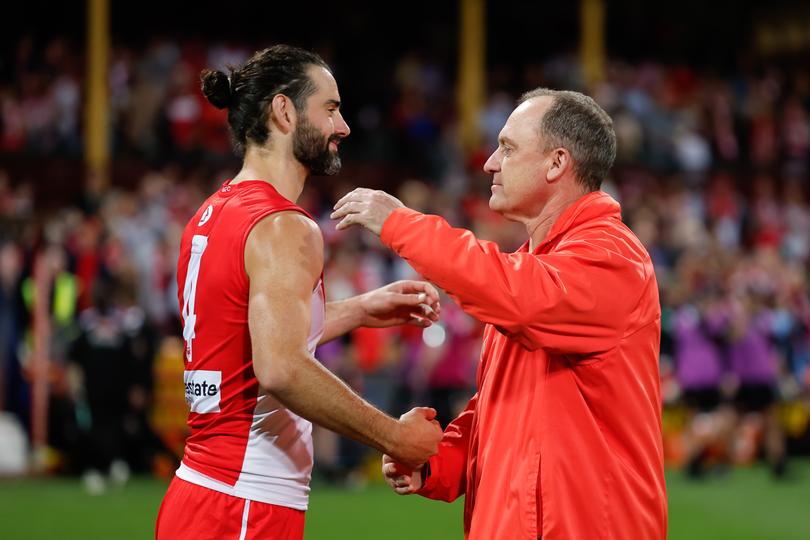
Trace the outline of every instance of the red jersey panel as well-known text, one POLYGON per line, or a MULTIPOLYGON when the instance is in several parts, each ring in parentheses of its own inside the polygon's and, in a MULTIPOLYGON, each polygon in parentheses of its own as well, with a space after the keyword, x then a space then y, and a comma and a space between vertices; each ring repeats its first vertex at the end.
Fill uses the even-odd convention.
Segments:
MULTIPOLYGON (((259 386, 252 367, 252 352, 248 324, 249 280, 244 268, 244 252, 246 240, 253 226, 271 213, 282 211, 306 212, 280 195, 271 184, 263 181, 248 181, 232 185, 227 182, 203 204, 185 228, 180 247, 177 278, 185 345, 185 396, 190 408, 188 423, 190 431, 178 477, 231 495, 303 510, 307 508, 312 462, 311 424, 287 409, 259 386)), ((323 284, 321 280, 313 292, 309 349, 312 354, 324 330, 325 310, 323 284)))

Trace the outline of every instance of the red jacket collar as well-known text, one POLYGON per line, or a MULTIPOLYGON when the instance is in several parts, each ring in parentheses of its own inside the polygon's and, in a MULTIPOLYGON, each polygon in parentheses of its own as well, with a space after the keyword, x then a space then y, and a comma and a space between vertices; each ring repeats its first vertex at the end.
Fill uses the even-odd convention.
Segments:
MULTIPOLYGON (((621 208, 618 202, 605 192, 601 191, 595 191, 584 195, 571 204, 556 220, 543 241, 538 244, 533 251, 535 253, 561 235, 581 224, 593 220, 614 217, 621 220, 621 208)), ((529 240, 518 251, 528 251, 529 240)))

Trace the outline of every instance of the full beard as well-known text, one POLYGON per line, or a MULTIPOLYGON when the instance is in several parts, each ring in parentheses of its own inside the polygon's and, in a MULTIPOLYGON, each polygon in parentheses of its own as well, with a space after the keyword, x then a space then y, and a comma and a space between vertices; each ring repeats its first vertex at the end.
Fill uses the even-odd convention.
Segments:
POLYGON ((326 137, 321 134, 317 128, 304 117, 296 128, 293 138, 293 151, 296 159, 309 169, 311 175, 336 175, 341 169, 341 159, 337 152, 330 151, 329 144, 334 141, 339 142, 341 137, 337 135, 326 137))

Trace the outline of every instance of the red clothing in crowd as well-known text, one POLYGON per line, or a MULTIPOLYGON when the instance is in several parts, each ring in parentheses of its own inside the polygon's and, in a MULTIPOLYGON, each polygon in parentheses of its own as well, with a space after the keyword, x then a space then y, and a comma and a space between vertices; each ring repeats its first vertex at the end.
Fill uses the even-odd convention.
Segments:
POLYGON ((419 494, 448 502, 465 494, 464 531, 468 539, 594 540, 611 538, 658 539, 666 538, 667 508, 664 477, 658 361, 660 333, 660 309, 656 279, 648 253, 630 230, 621 222, 619 204, 602 191, 585 195, 560 216, 543 242, 530 253, 527 244, 514 253, 501 253, 496 244, 477 240, 469 231, 451 228, 444 219, 405 209, 396 210, 385 222, 380 238, 420 273, 443 289, 467 312, 487 324, 477 376, 478 391, 462 414, 447 427, 438 454, 429 460, 430 472, 419 494))

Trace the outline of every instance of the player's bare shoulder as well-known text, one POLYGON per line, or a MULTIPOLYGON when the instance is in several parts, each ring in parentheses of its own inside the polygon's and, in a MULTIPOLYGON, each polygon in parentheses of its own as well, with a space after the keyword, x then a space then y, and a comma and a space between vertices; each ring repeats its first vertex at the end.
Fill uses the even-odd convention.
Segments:
POLYGON ((318 225, 311 219, 302 213, 295 211, 281 211, 269 215, 258 222, 252 229, 247 239, 245 250, 246 269, 250 275, 251 262, 261 263, 262 261, 279 263, 280 258, 291 263, 314 268, 319 274, 323 265, 323 237, 318 225))
POLYGON ((274 244, 282 243, 303 244, 312 244, 323 249, 323 241, 322 234, 317 224, 307 216, 297 211, 281 211, 269 215, 261 220, 252 228, 248 241, 252 235, 258 243, 270 242, 274 244))

